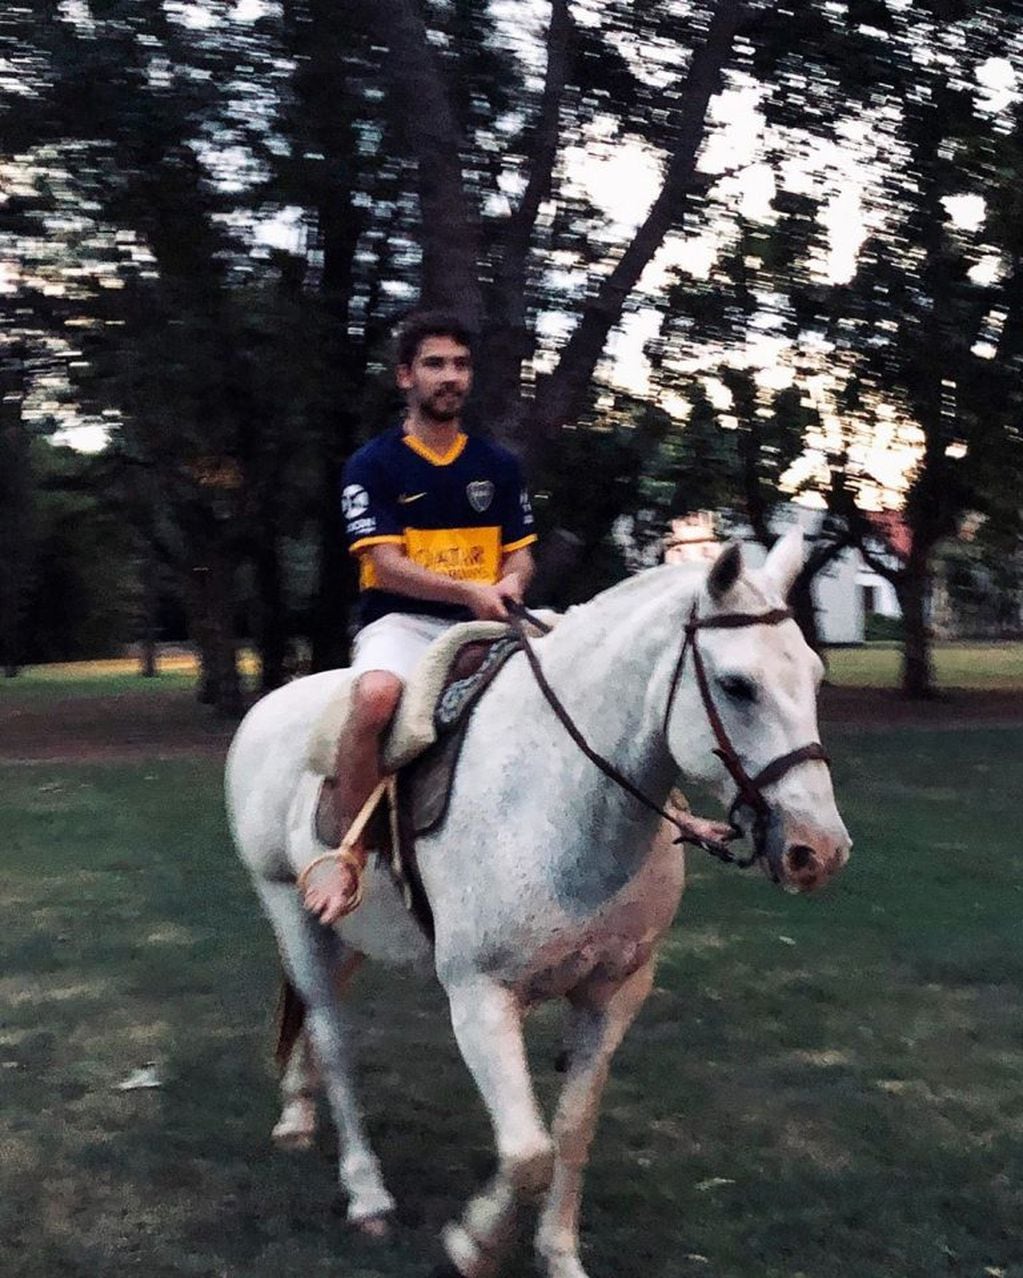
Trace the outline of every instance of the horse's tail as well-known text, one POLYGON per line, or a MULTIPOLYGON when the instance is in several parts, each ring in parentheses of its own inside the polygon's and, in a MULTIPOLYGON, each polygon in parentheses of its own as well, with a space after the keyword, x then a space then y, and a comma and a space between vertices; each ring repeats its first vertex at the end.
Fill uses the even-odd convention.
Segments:
POLYGON ((306 1013, 306 1006, 300 995, 288 978, 283 976, 281 984, 277 1010, 277 1036, 274 1054, 275 1061, 280 1074, 287 1068, 296 1043, 303 1029, 306 1013))

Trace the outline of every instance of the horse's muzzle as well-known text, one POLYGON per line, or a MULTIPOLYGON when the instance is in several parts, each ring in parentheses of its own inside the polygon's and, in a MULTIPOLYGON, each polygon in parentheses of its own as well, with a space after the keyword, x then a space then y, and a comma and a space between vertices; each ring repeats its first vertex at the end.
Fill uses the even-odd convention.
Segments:
POLYGON ((790 892, 807 893, 824 887, 847 862, 851 845, 845 832, 835 835, 806 823, 787 820, 779 810, 772 807, 762 829, 759 849, 761 866, 771 879, 790 892))
POLYGON ((783 887, 790 892, 809 893, 824 887, 848 861, 851 844, 844 832, 839 836, 827 831, 800 825, 788 824, 785 831, 784 846, 780 856, 780 871, 778 878, 783 887))

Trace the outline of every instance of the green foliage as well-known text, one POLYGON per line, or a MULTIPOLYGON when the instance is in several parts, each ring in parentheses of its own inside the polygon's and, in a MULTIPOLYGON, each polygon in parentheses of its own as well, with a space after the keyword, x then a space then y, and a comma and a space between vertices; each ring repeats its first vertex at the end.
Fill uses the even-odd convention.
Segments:
POLYGON ((967 507, 1009 524, 1018 514, 1023 327, 1020 311, 1020 110, 985 108, 974 79, 985 60, 1012 51, 1020 4, 751 5, 737 37, 704 62, 704 41, 734 6, 727 3, 561 6, 501 26, 486 0, 287 1, 252 21, 230 4, 212 3, 207 24, 189 24, 173 5, 58 6, 28 0, 0 15, 0 30, 18 51, 0 109, 0 152, 14 185, 0 215, 1 245, 25 266, 3 324, 28 342, 28 414, 82 414, 113 429, 123 510, 175 580, 212 665, 230 665, 235 613, 252 615, 267 672, 280 671, 287 612, 305 614, 323 665, 331 637, 344 633, 345 590, 335 485, 342 460, 394 408, 387 381, 389 325, 423 291, 454 288, 454 302, 484 317, 481 423, 535 460, 545 527, 565 521, 584 543, 590 584, 626 563, 611 531, 624 516, 645 544, 673 513, 706 504, 744 510, 759 536, 810 440, 820 455, 803 482, 825 498, 835 530, 856 519, 856 499, 877 488, 863 457, 893 411, 900 430, 923 429, 928 442, 907 494, 907 514, 923 541, 943 537, 967 507), (773 167, 777 186, 769 214, 753 218, 737 209, 735 176, 687 170, 686 152, 715 131, 692 103, 716 88, 754 87, 767 125, 759 158, 773 167), (657 385, 692 404, 685 425, 647 430, 634 409, 592 410, 605 336, 637 303, 663 309, 663 329, 649 349, 657 385), (623 146, 644 147, 663 169, 669 200, 633 235, 590 199, 573 155, 610 156, 623 146), (826 279, 826 214, 840 187, 828 144, 857 151, 870 232, 847 282, 826 279), (657 298, 643 297, 632 280, 604 291, 624 263, 648 263, 667 236, 709 235, 720 247, 706 281, 681 270, 657 298), (987 220, 975 233, 951 224, 945 199, 982 194, 987 220), (749 353, 769 339, 793 384, 752 376, 749 353), (320 580, 288 588, 283 555, 296 545, 320 580), (843 424, 821 421, 819 373, 843 424), (984 284, 973 268, 993 254, 1002 270, 984 284), (730 404, 709 399, 706 379, 719 381, 730 404), (217 577, 214 590, 195 590, 197 571, 217 577), (436 90, 428 119, 415 94, 436 90))
POLYGON ((33 554, 22 632, 22 660, 27 664, 109 655, 137 636, 139 598, 137 541, 120 512, 90 480, 91 462, 70 450, 39 441, 32 453, 36 495, 34 507, 33 554))
POLYGON ((901 617, 895 617, 877 613, 868 613, 864 620, 864 640, 868 642, 879 641, 899 641, 903 638, 904 630, 904 624, 901 617))

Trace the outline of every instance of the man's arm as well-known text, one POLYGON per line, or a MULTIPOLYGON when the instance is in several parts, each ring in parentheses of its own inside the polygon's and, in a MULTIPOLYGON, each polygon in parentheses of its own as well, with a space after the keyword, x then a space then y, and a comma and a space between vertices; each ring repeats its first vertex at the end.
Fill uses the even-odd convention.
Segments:
POLYGON ((502 557, 501 578, 497 588, 507 597, 512 598, 521 603, 535 572, 535 563, 530 547, 521 547, 502 557))
MULTIPOLYGON (((423 567, 407 557, 398 545, 387 543, 372 545, 362 552, 371 556, 378 584, 382 589, 418 599, 455 604, 469 608, 477 619, 492 620, 507 620, 507 612, 502 599, 511 593, 507 586, 457 580, 423 567)), ((504 560, 505 566, 521 552, 514 552, 504 560)))

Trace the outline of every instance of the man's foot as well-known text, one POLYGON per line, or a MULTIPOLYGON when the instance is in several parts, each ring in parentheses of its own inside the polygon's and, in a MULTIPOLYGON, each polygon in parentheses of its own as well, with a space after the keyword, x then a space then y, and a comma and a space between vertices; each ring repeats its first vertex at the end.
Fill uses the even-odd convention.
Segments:
POLYGON ((703 847, 712 847, 720 851, 731 840, 735 837, 735 831, 726 820, 709 820, 705 817, 695 817, 691 812, 674 809, 671 813, 679 825, 680 840, 703 847))
POLYGON ((327 860, 315 868, 304 889, 304 906, 326 926, 333 925, 357 906, 362 875, 350 861, 327 860))
POLYGON ((724 844, 735 837, 735 831, 729 823, 697 817, 690 812, 677 812, 676 818, 679 823, 681 832, 686 839, 703 843, 724 844))

